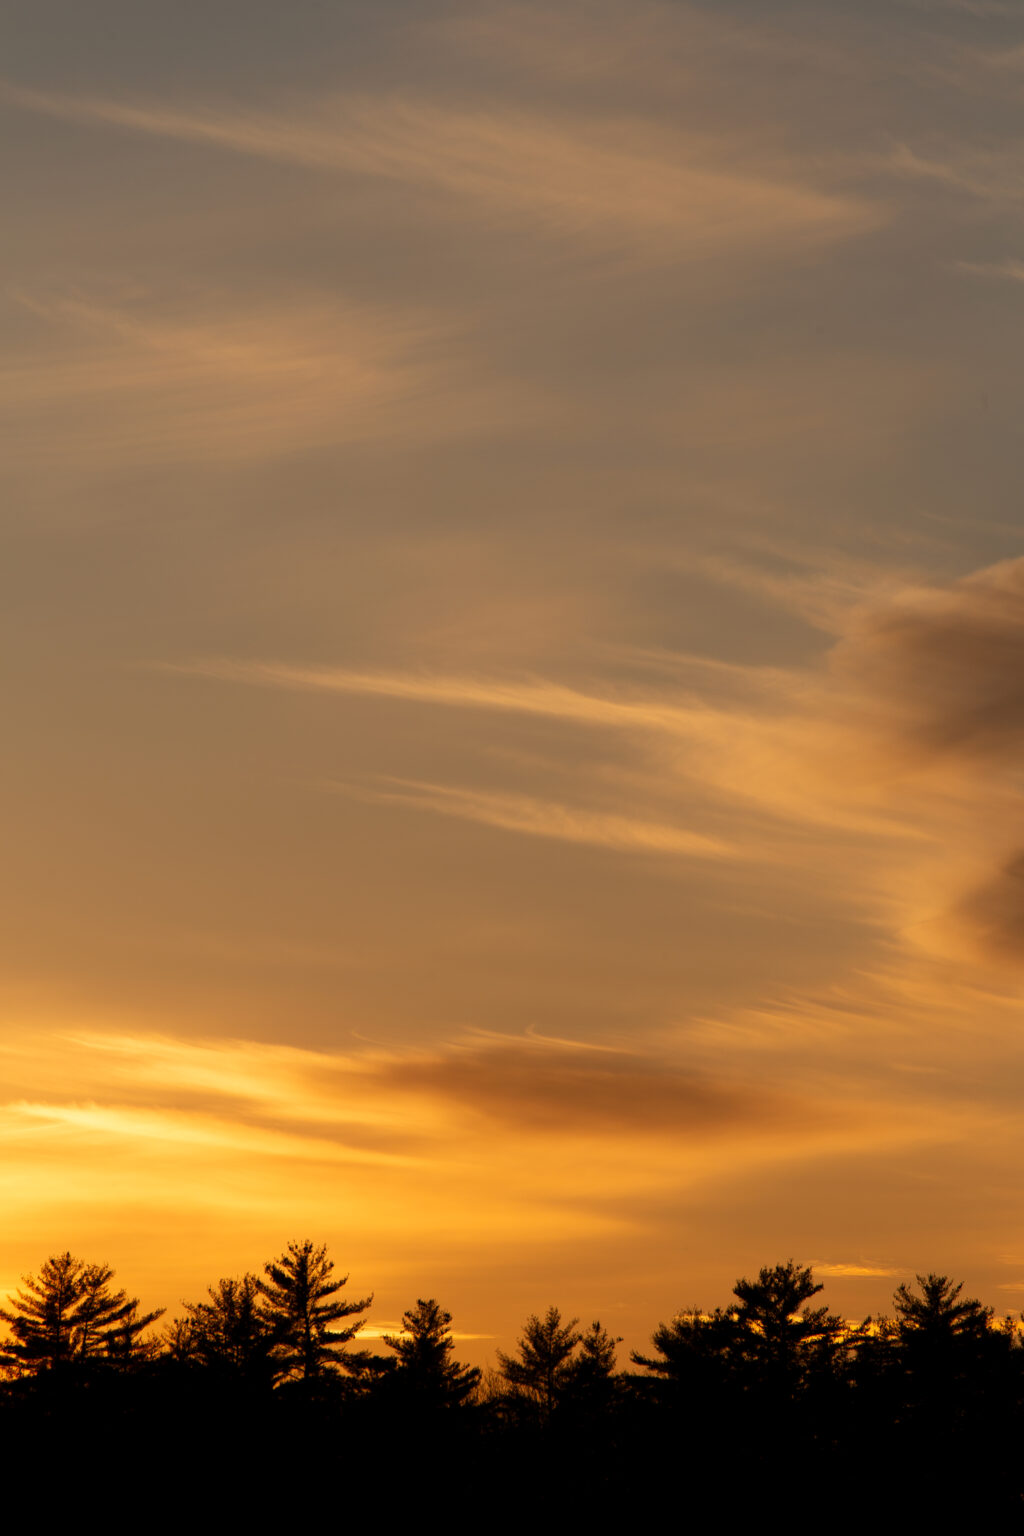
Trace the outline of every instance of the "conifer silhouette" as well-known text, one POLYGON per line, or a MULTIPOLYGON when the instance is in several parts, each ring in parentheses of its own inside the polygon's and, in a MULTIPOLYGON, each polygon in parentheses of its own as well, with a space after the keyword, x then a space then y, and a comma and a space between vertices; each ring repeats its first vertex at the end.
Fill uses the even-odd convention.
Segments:
POLYGON ((497 1357, 500 1376, 522 1396, 536 1403, 542 1423, 550 1417, 574 1375, 573 1354, 583 1337, 577 1330, 578 1319, 574 1318, 563 1325, 559 1309, 552 1305, 542 1321, 537 1315, 531 1315, 525 1323, 523 1335, 517 1343, 519 1359, 498 1350, 497 1357))
POLYGON ((291 1243, 278 1259, 264 1265, 264 1277, 255 1282, 262 1300, 262 1315, 271 1331, 278 1372, 285 1378, 308 1381, 343 1370, 358 1371, 369 1358, 365 1352, 343 1355, 343 1350, 363 1325, 360 1315, 371 1306, 372 1297, 346 1302, 334 1299, 346 1284, 348 1275, 332 1280, 334 1265, 324 1245, 316 1246, 309 1240, 291 1243), (360 1319, 346 1327, 336 1329, 331 1326, 349 1316, 360 1319))
POLYGON ((930 1273, 915 1277, 922 1294, 916 1296, 904 1282, 894 1292, 893 1302, 900 1334, 903 1338, 925 1335, 934 1340, 958 1337, 983 1337, 991 1323, 993 1311, 974 1298, 960 1299, 964 1282, 955 1283, 946 1276, 930 1273))
POLYGON ((260 1308, 259 1284, 255 1276, 248 1273, 238 1278, 225 1278, 208 1288, 209 1301, 185 1304, 186 1318, 174 1320, 168 1336, 178 1358, 187 1358, 221 1376, 256 1386, 269 1384, 273 1376, 272 1357, 274 1337, 260 1308))
POLYGON ((462 1405, 479 1385, 481 1373, 478 1368, 461 1365, 453 1359, 454 1342, 449 1330, 453 1316, 432 1299, 418 1299, 415 1309, 404 1312, 402 1335, 384 1335, 384 1343, 398 1355, 396 1379, 422 1406, 451 1407, 462 1405))
POLYGON ((7 1323, 12 1337, 7 1341, 0 1356, 3 1363, 29 1373, 57 1371, 73 1363, 82 1363, 101 1358, 122 1359, 128 1346, 135 1348, 142 1331, 163 1314, 162 1310, 140 1315, 138 1299, 129 1298, 124 1290, 110 1291, 114 1271, 106 1265, 87 1264, 67 1252, 47 1259, 37 1275, 25 1276, 9 1308, 0 1308, 0 1320, 7 1323))
POLYGON ((790 1392, 805 1383, 811 1368, 827 1363, 842 1340, 846 1325, 825 1307, 811 1308, 805 1304, 824 1287, 814 1281, 811 1269, 790 1261, 760 1270, 757 1280, 739 1279, 733 1289, 739 1305, 730 1309, 735 1325, 735 1343, 739 1356, 745 1360, 756 1384, 775 1391, 790 1392))

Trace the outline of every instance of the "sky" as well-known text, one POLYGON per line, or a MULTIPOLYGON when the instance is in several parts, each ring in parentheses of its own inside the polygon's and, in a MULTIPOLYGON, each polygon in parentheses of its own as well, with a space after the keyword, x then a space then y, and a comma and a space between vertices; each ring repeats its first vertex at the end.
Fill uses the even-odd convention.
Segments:
POLYGON ((481 1361, 552 1303, 639 1346, 680 1307, 724 1305, 736 1277, 791 1257, 814 1266, 831 1307, 855 1318, 887 1310, 895 1285, 919 1271, 948 1272, 1000 1312, 1023 1307, 1024 563, 1020 493, 1024 360, 1024 14, 1016 0, 416 2, 8 0, 1 25, 0 148, 8 229, 0 261, 5 842, 0 1043, 0 1292, 68 1247, 170 1315, 220 1277, 258 1268, 293 1240, 323 1241, 381 1328, 421 1296, 438 1296, 481 1361))

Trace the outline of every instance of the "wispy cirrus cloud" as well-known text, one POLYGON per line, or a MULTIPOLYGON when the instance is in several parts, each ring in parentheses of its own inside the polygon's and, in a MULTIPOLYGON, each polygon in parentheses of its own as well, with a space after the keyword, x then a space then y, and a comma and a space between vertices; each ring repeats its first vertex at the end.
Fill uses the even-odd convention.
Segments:
MULTIPOLYGON (((178 1211, 216 1213, 223 1228, 244 1229, 254 1214, 332 1231, 342 1222, 349 1251, 395 1254, 422 1247, 440 1227, 468 1241, 485 1231, 494 1243, 566 1241, 631 1226, 630 1200, 640 1190, 700 1184, 710 1158, 737 1172, 765 1155, 786 1160, 807 1144, 856 1146, 863 1135, 864 1106, 825 1111, 799 1092, 711 1074, 705 1068, 637 1051, 584 1050, 561 1041, 465 1033, 442 1045, 404 1050, 358 1045, 347 1051, 299 1050, 244 1040, 204 1040, 60 1030, 43 1042, 10 1032, 2 1057, 7 1088, 0 1110, 5 1189, 11 1231, 52 1224, 116 1200, 124 1210, 146 1205, 174 1227, 178 1211), (562 1175, 552 1179, 552 1156, 564 1159, 562 1175), (58 1079, 57 1057, 74 1076, 58 1079)), ((927 1125, 919 1121, 893 1129, 899 1141, 928 1137, 927 1125)))
POLYGON ((168 670, 224 682, 352 697, 381 697, 412 705, 496 715, 548 719, 571 731, 609 732, 619 742, 617 764, 579 780, 573 800, 538 792, 386 776, 347 787, 347 793, 526 834, 605 848, 718 859, 786 857, 826 878, 831 841, 844 845, 849 895, 916 946, 978 945, 1001 964, 1010 961, 1022 920, 1020 857, 1024 802, 1015 767, 1024 724, 1024 560, 1011 560, 950 584, 886 584, 876 597, 852 603, 823 662, 803 669, 740 669, 745 684, 724 695, 714 673, 690 667, 688 692, 676 677, 641 689, 576 686, 546 678, 504 678, 427 672, 377 671, 213 659, 175 665, 168 670), (851 859, 850 833, 863 840, 851 859))
POLYGON ((284 689, 390 698, 421 704, 547 717, 571 723, 618 728, 673 732, 683 732, 699 718, 709 717, 711 712, 694 705, 692 709, 656 695, 647 700, 578 688, 545 678, 502 678, 423 671, 367 671, 343 667, 298 666, 284 663, 210 658, 188 662, 160 664, 162 670, 221 681, 284 689))
MULTIPOLYGON (((2 1053, 9 1086, 2 1113, 2 1136, 14 1154, 33 1156, 32 1126, 48 1122, 85 1146, 116 1148, 127 1140, 160 1156, 195 1158, 233 1155, 286 1165, 298 1157, 327 1167, 350 1161, 372 1176, 452 1167, 464 1146, 501 1126, 542 1143, 584 1141, 607 1135, 642 1142, 626 1155, 637 1167, 622 1172, 627 1186, 639 1167, 649 1170, 650 1146, 666 1139, 682 1147, 714 1143, 724 1161, 744 1164, 758 1143, 788 1156, 808 1138, 857 1145, 870 1101, 853 1092, 825 1107, 797 1081, 770 1081, 747 1060, 713 1065, 707 1051, 668 1041, 598 1047, 532 1033, 517 1036, 466 1030, 430 1047, 386 1047, 355 1043, 346 1051, 285 1048, 248 1040, 204 1039, 80 1030, 56 1032, 52 1039, 79 1068, 74 1087, 58 1082, 45 1054, 19 1048, 16 1031, 2 1053), (358 1140, 386 1127, 390 1135, 386 1146, 358 1140)), ((927 1135, 923 1121, 900 1127, 898 1137, 927 1135)), ((669 1187, 686 1170, 664 1171, 669 1187)), ((500 1166, 514 1149, 495 1147, 500 1166)), ((534 1194, 543 1189, 543 1170, 537 1167, 534 1194)))
POLYGON ((942 188, 966 198, 995 206, 1016 207, 1024 198, 1024 181, 1021 157, 1015 146, 989 140, 975 143, 933 137, 925 147, 905 142, 896 144, 879 166, 880 170, 894 177, 942 188))
POLYGON ((10 105, 59 119, 168 138, 327 172, 376 179, 458 199, 482 216, 566 236, 581 237, 645 260, 704 258, 748 250, 755 239, 759 257, 853 236, 876 226, 885 215, 871 201, 763 171, 726 146, 714 152, 705 142, 637 118, 540 115, 497 105, 487 111, 396 97, 341 96, 285 109, 141 103, 36 90, 10 84, 2 92, 10 105))
POLYGON ((115 463, 183 461, 201 463, 262 459, 321 445, 382 440, 402 417, 406 440, 455 436, 495 427, 538 407, 512 386, 480 389, 459 363, 451 325, 418 311, 387 310, 335 301, 270 304, 245 311, 211 297, 199 305, 110 303, 78 297, 22 294, 18 302, 38 326, 25 348, 12 347, 0 368, 0 405, 17 433, 14 461, 34 465, 49 463, 55 436, 61 441, 63 463, 104 469, 115 463), (415 433, 407 423, 413 407, 415 433))
POLYGON ((1009 257, 1000 261, 984 262, 975 262, 964 260, 955 262, 955 270, 966 274, 985 278, 1008 279, 1012 281, 1024 281, 1024 260, 1009 257))
MULTIPOLYGON (((467 1337, 506 1333, 521 1316, 521 1296, 488 1301, 490 1329, 473 1329, 473 1256, 486 1241, 493 1262, 528 1245, 535 1262, 600 1242, 650 1243, 660 1202, 687 1202, 692 1211, 741 1193, 772 1169, 800 1175, 819 1160, 832 1167, 879 1155, 927 1159, 931 1147, 965 1144, 992 1123, 991 1109, 940 1078, 923 1077, 919 1094, 902 1093, 898 1073, 851 1062, 847 1040, 828 1031, 825 1050, 773 1053, 772 1042, 722 1053, 723 1020, 715 1039, 665 1034, 662 1040, 597 1046, 538 1035, 459 1031, 429 1046, 388 1047, 355 1041, 345 1050, 78 1028, 9 1033, 0 1054, 6 1088, 0 1115, 9 1242, 29 1255, 59 1231, 75 1247, 115 1203, 127 1221, 103 1256, 134 1273, 156 1223, 166 1245, 178 1235, 179 1259, 164 1259, 159 1280, 136 1280, 149 1305, 166 1305, 202 1291, 226 1250, 264 1256, 273 1232, 314 1231, 340 1252, 358 1290, 376 1285, 384 1316, 399 1314, 409 1288, 459 1255, 469 1266, 468 1290, 449 1285, 445 1298, 472 1322, 467 1337)), ((888 1279, 904 1269, 860 1259, 814 1263, 827 1279, 888 1279)), ((869 1023, 878 1032, 892 1028, 881 1015, 869 1023)))
POLYGON ((414 781, 390 780, 369 786, 334 784, 333 789, 373 803, 403 805, 496 828, 507 832, 625 852, 654 854, 703 859, 735 858, 741 850, 724 839, 666 822, 656 822, 637 816, 564 804, 534 796, 508 794, 414 781))
POLYGON ((60 1103, 18 1100, 4 1107, 9 1121, 23 1120, 49 1129, 136 1143, 181 1145, 214 1153, 218 1151, 246 1156, 257 1155, 275 1159, 309 1159, 346 1164, 384 1164, 388 1166, 408 1166, 411 1159, 403 1153, 346 1145, 343 1140, 291 1135, 268 1128, 258 1128, 201 1113, 173 1114, 158 1110, 92 1103, 60 1103))

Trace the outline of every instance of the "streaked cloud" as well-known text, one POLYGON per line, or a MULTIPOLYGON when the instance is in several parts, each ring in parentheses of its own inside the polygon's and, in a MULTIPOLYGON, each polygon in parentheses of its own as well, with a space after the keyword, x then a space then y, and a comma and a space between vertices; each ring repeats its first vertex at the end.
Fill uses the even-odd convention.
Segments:
POLYGON ((219 1150, 243 1156, 260 1154, 274 1158, 300 1157, 348 1163, 382 1162, 388 1165, 407 1166, 410 1160, 398 1153, 373 1151, 309 1137, 300 1139, 265 1130, 256 1131, 234 1123, 196 1114, 186 1115, 93 1104, 60 1104, 18 1101, 6 1106, 6 1114, 16 1121, 20 1118, 54 1127, 136 1143, 184 1143, 211 1151, 219 1150))
POLYGON ((545 117, 496 106, 486 112, 394 96, 379 98, 344 96, 289 111, 131 103, 110 99, 64 95, 7 84, 6 101, 24 110, 66 120, 170 138, 333 173, 376 178, 458 198, 485 216, 541 228, 557 236, 584 237, 648 260, 709 257, 743 250, 756 238, 759 258, 807 244, 845 238, 875 227, 882 215, 867 200, 772 178, 710 149, 707 144, 635 119, 545 117))
POLYGON ((383 1080, 399 1088, 427 1089, 442 1099, 526 1132, 527 1128, 570 1136, 629 1132, 698 1140, 719 1135, 760 1135, 774 1126, 779 1133, 800 1128, 811 1135, 818 1116, 811 1105, 798 1106, 773 1092, 763 1094, 756 1084, 717 1083, 699 1071, 683 1072, 661 1059, 628 1052, 591 1052, 531 1037, 520 1041, 470 1037, 435 1057, 397 1057, 382 1065, 383 1080))
MULTIPOLYGON (((850 602, 839 634, 820 667, 786 673, 746 668, 746 688, 731 702, 661 682, 642 691, 597 692, 542 678, 512 679, 210 660, 171 667, 200 678, 343 696, 377 696, 426 707, 548 718, 564 726, 614 732, 649 774, 673 774, 680 801, 689 804, 691 825, 595 805, 437 782, 381 779, 345 792, 526 834, 607 848, 710 858, 770 856, 779 822, 837 837, 855 831, 873 840, 859 858, 860 876, 847 863, 851 894, 873 903, 888 923, 932 945, 958 920, 963 934, 992 935, 992 953, 1008 957, 1021 922, 1016 846, 1001 852, 1006 827, 1023 808, 1012 772, 1024 722, 1024 560, 1009 561, 949 584, 885 585, 875 599, 850 602), (718 832, 729 803, 761 818, 741 839, 718 832), (936 883, 934 848, 944 837, 943 877, 936 883), (987 879, 977 872, 993 859, 999 871, 987 879), (1005 911, 1005 940, 999 938, 999 911, 1005 911)), ((813 844, 788 854, 822 876, 822 846, 813 844)), ((626 775, 618 780, 636 795, 644 780, 626 775)), ((840 608, 834 587, 827 600, 833 625, 840 608)))
MULTIPOLYGON (((679 1041, 641 1050, 527 1036, 465 1033, 440 1046, 397 1050, 358 1045, 348 1052, 306 1050, 244 1041, 76 1031, 10 1035, 2 1057, 9 1096, 0 1108, 8 1224, 21 1252, 52 1243, 55 1230, 76 1244, 98 1209, 145 1212, 136 1239, 127 1227, 107 1244, 107 1257, 127 1269, 155 1220, 167 1243, 189 1235, 181 1265, 170 1265, 186 1295, 201 1293, 225 1255, 272 1242, 269 1231, 315 1230, 341 1251, 357 1286, 373 1275, 388 1309, 437 1266, 445 1249, 468 1253, 486 1241, 490 1259, 528 1247, 538 1257, 613 1239, 649 1244, 648 1205, 654 1199, 714 1200, 771 1167, 796 1171, 815 1159, 845 1158, 881 1147, 910 1157, 938 1142, 966 1142, 977 1133, 977 1105, 957 1102, 939 1084, 915 1104, 878 1085, 842 1084, 843 1060, 835 1058, 835 1092, 823 1096, 821 1059, 795 1072, 699 1051, 688 1065, 679 1041), (390 1127, 387 1147, 367 1148, 351 1140, 358 1127, 390 1127), (74 1077, 58 1079, 57 1057, 74 1077)), ((889 1275, 890 1268, 860 1263, 823 1265, 822 1274, 856 1278, 889 1275)), ((499 1335, 515 1327, 522 1299, 512 1296, 509 1308, 490 1302, 499 1335)), ((145 1286, 147 1303, 175 1304, 165 1281, 145 1286)))
POLYGON ((819 1277, 874 1278, 904 1278, 908 1272, 903 1269, 880 1266, 858 1262, 825 1262, 813 1259, 812 1264, 815 1275, 819 1277))
POLYGON ((431 705, 542 716, 581 725, 674 732, 683 732, 689 722, 704 718, 709 713, 655 698, 649 702, 598 695, 544 678, 499 678, 432 674, 424 672, 364 672, 342 667, 301 667, 280 663, 211 658, 189 662, 160 664, 164 669, 227 682, 237 682, 277 688, 384 697, 431 705))
POLYGON ((383 804, 401 804, 511 832, 627 852, 653 853, 693 858, 714 859, 735 857, 738 850, 723 840, 679 826, 532 798, 409 781, 391 781, 372 787, 333 785, 338 791, 383 804))
POLYGON ((1018 206, 1024 196, 1021 180, 1021 158, 1015 147, 987 143, 963 143, 943 138, 932 140, 926 149, 904 142, 896 144, 881 165, 894 176, 931 184, 980 202, 996 205, 1018 206))
POLYGON ((979 262, 957 261, 956 270, 978 277, 1008 279, 1012 281, 1024 281, 1024 261, 1017 258, 1008 258, 995 262, 979 262))
MULTIPOLYGON (((359 1047, 348 1053, 290 1050, 292 1073, 281 1069, 281 1049, 252 1042, 78 1033, 52 1036, 81 1072, 75 1094, 64 1088, 43 1098, 18 1095, 31 1084, 44 1088, 49 1074, 32 1053, 3 1052, 15 1095, 3 1104, 3 1136, 15 1159, 32 1161, 42 1143, 32 1131, 49 1126, 87 1152, 132 1145, 158 1158, 234 1158, 240 1171, 252 1161, 282 1166, 281 1181, 295 1157, 327 1170, 345 1162, 373 1177, 415 1177, 417 1169, 453 1173, 466 1144, 492 1140, 476 1176, 515 1176, 522 1193, 542 1202, 547 1172, 542 1165, 551 1139, 587 1146, 594 1178, 625 1192, 633 1179, 671 1183, 690 1178, 684 1163, 656 1174, 650 1160, 660 1142, 695 1148, 714 1145, 722 1166, 740 1166, 773 1146, 785 1158, 807 1143, 854 1145, 868 1131, 869 1106, 855 1095, 824 1109, 797 1081, 785 1086, 734 1070, 713 1076, 706 1065, 687 1066, 658 1050, 598 1049, 533 1034, 517 1038, 472 1031, 431 1050, 359 1047), (386 1126, 408 1145, 403 1152, 358 1145, 358 1132, 386 1126), (523 1138, 537 1137, 540 1163, 530 1167, 523 1138), (505 1126, 518 1148, 494 1139, 496 1126, 505 1126), (628 1145, 600 1149, 605 1137, 624 1138, 628 1145), (616 1158, 622 1163, 618 1175, 608 1173, 616 1158)), ((899 1141, 931 1135, 928 1119, 912 1116, 894 1132, 899 1141)), ((568 1176, 576 1184, 583 1168, 568 1176)))
POLYGON ((111 462, 237 462, 278 456, 321 445, 383 440, 394 430, 396 415, 414 409, 424 439, 470 433, 518 414, 509 388, 492 395, 471 386, 453 355, 450 327, 415 310, 403 315, 335 301, 232 314, 232 301, 204 300, 197 313, 165 303, 157 309, 115 307, 85 300, 24 295, 20 301, 38 323, 29 345, 10 352, 0 369, 0 403, 17 434, 16 461, 46 467, 55 433, 59 432, 64 460, 99 471, 111 462))

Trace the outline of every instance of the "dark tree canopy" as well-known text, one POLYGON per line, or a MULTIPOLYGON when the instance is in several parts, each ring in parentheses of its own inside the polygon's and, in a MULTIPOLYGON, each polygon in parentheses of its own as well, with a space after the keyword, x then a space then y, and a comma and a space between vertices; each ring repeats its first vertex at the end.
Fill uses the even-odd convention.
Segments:
POLYGON ((518 1395, 536 1404, 542 1419, 546 1419, 557 1406, 573 1377, 573 1355, 583 1336, 579 1333, 575 1317, 563 1325, 559 1308, 551 1306, 543 1320, 532 1314, 525 1323, 523 1335, 517 1343, 518 1358, 497 1351, 499 1373, 518 1395))
POLYGON ((595 1319, 582 1334, 578 1351, 573 1358, 569 1375, 562 1392, 562 1403, 577 1415, 587 1418, 607 1412, 619 1392, 622 1383, 616 1372, 616 1349, 621 1339, 612 1335, 595 1319))
POLYGON ((633 1352, 631 1360, 648 1374, 643 1384, 643 1396, 684 1423, 679 1433, 692 1435, 707 1433, 711 1426, 717 1426, 719 1434, 735 1432, 720 1421, 733 1418, 732 1409, 742 1362, 737 1358, 735 1315, 720 1308, 709 1314, 694 1306, 678 1314, 671 1322, 657 1326, 652 1337, 652 1354, 633 1352))
POLYGON ((704 1403, 706 1411, 738 1392, 767 1396, 780 1408, 814 1383, 829 1378, 853 1331, 824 1307, 813 1308, 806 1304, 822 1290, 810 1271, 790 1261, 761 1269, 756 1280, 740 1279, 734 1287, 735 1305, 709 1313, 694 1308, 679 1314, 671 1323, 660 1325, 653 1336, 654 1355, 634 1353, 632 1359, 663 1384, 659 1395, 666 1400, 704 1403))
POLYGON ((528 1318, 518 1340, 479 1393, 480 1371, 456 1360, 451 1315, 433 1298, 417 1300, 378 1357, 352 1348, 369 1299, 347 1300, 324 1248, 308 1241, 292 1243, 260 1273, 218 1281, 200 1302, 186 1305, 158 1342, 144 1336, 153 1317, 114 1283, 111 1269, 62 1254, 52 1257, 0 1308, 0 1429, 12 1478, 50 1490, 57 1470, 74 1497, 97 1486, 135 1511, 152 1503, 152 1446, 169 1447, 183 1470, 168 1481, 185 1502, 180 1524, 195 1516, 197 1470, 215 1481, 221 1510, 267 1524, 275 1507, 294 1515, 344 1497, 346 1518, 421 1520, 426 1508, 448 1509, 456 1487, 461 1507, 473 1514, 498 1500, 516 1520, 536 1520, 541 1509, 570 1528, 636 1524, 637 1490, 651 1471, 686 1464, 685 1521, 699 1528, 743 1528, 770 1517, 809 1527, 836 1503, 866 1527, 883 1511, 890 1523, 1016 1530, 1024 1494, 1019 1448, 1024 1434, 1024 1325, 1003 1320, 944 1274, 927 1273, 897 1287, 889 1315, 852 1327, 824 1308, 811 1269, 789 1260, 737 1281, 730 1303, 713 1311, 691 1308, 658 1327, 636 1373, 616 1370, 616 1339, 597 1321, 584 1328, 554 1307, 528 1318), (366 1501, 351 1509, 353 1482, 366 1501))
POLYGON ((261 1310, 259 1286, 255 1275, 246 1274, 238 1278, 225 1278, 208 1288, 208 1301, 186 1305, 184 1319, 176 1319, 171 1326, 169 1341, 178 1357, 206 1368, 223 1377, 255 1385, 269 1385, 273 1374, 272 1356, 274 1336, 261 1310))
POLYGON ((804 1383, 815 1367, 825 1365, 833 1352, 840 1347, 846 1327, 842 1319, 830 1313, 826 1307, 811 1308, 805 1304, 824 1288, 814 1281, 811 1268, 798 1266, 793 1260, 760 1270, 757 1280, 740 1279, 733 1289, 739 1305, 731 1310, 735 1321, 737 1348, 765 1384, 789 1392, 804 1383))
POLYGON ((362 1326, 361 1314, 371 1306, 372 1297, 344 1302, 337 1297, 347 1282, 347 1275, 333 1280, 334 1265, 323 1245, 317 1247, 309 1240, 290 1243, 280 1258, 265 1265, 264 1277, 255 1282, 262 1301, 262 1315, 273 1336, 275 1358, 279 1374, 290 1379, 308 1381, 345 1370, 357 1370, 367 1362, 364 1354, 344 1355, 345 1348, 362 1326), (351 1316, 358 1320, 342 1328, 332 1326, 351 1316))
POLYGON ((622 1340, 609 1334, 596 1319, 582 1335, 580 1354, 577 1360, 575 1374, 579 1380, 600 1380, 609 1378, 615 1372, 616 1360, 616 1347, 622 1340))
POLYGON ((454 1342, 450 1330, 453 1316, 432 1299, 418 1299, 415 1308, 404 1312, 402 1334, 384 1336, 384 1342, 398 1357, 396 1380, 422 1406, 457 1407, 469 1399, 479 1384, 481 1373, 477 1367, 463 1366, 454 1360, 454 1342))
POLYGON ((921 1295, 916 1295, 902 1282, 894 1293, 893 1302, 898 1330, 904 1339, 924 1335, 934 1338, 981 1338, 988 1329, 994 1314, 992 1309, 985 1307, 975 1298, 960 1299, 964 1282, 955 1283, 946 1276, 931 1273, 915 1276, 921 1295))
POLYGON ((11 1334, 1 1357, 6 1364, 28 1372, 55 1371, 72 1364, 101 1361, 125 1365, 138 1353, 140 1334, 163 1313, 159 1311, 140 1315, 138 1299, 129 1298, 124 1290, 111 1291, 113 1271, 106 1265, 88 1264, 66 1253, 48 1258, 37 1275, 25 1276, 9 1308, 0 1308, 0 1319, 7 1323, 11 1334))
POLYGON ((634 1350, 631 1360, 665 1381, 696 1384, 708 1376, 710 1368, 716 1371, 723 1368, 731 1353, 735 1333, 734 1314, 720 1309, 709 1315, 696 1306, 680 1312, 670 1323, 658 1325, 651 1339, 656 1354, 648 1356, 634 1350))
POLYGON ((915 1276, 919 1295, 903 1282, 893 1296, 895 1318, 879 1329, 891 1357, 889 1369, 901 1382, 903 1397, 911 1418, 925 1424, 963 1419, 977 1383, 985 1380, 989 1393, 1003 1390, 1002 1376, 1012 1336, 1006 1330, 993 1327, 993 1311, 975 1298, 962 1297, 963 1286, 942 1275, 931 1273, 915 1276))

